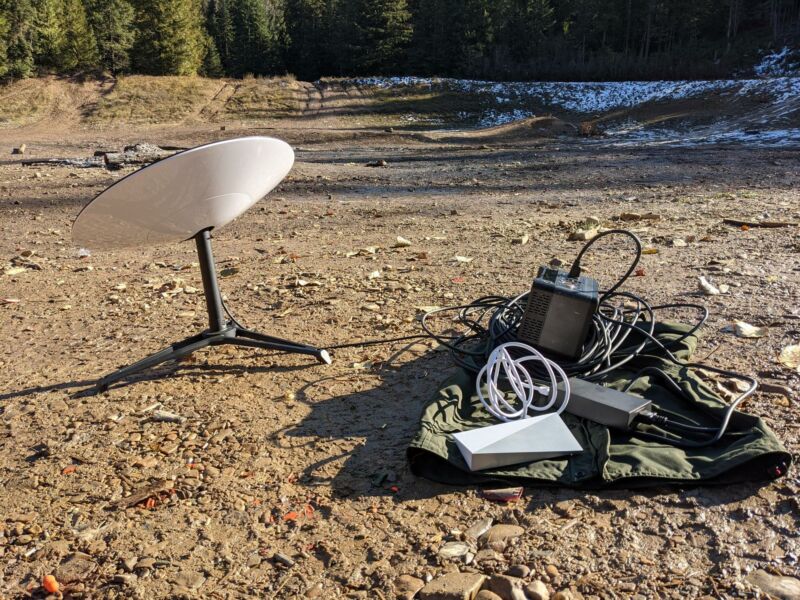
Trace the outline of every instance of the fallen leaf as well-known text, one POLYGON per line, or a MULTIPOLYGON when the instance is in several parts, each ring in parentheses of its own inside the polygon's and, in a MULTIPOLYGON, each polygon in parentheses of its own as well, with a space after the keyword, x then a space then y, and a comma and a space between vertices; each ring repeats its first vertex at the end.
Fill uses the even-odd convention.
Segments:
POLYGON ((654 247, 643 248, 642 253, 644 255, 654 255, 659 253, 659 249, 654 247))
POLYGON ((299 515, 296 511, 291 511, 288 513, 283 517, 283 521, 287 522, 290 521, 294 521, 298 519, 299 515))
POLYGON ((0 304, 16 304, 20 302, 20 300, 16 298, 3 298, 1 299, 0 300, 0 304))
POLYGON ((17 275, 26 272, 27 269, 23 267, 12 267, 5 270, 3 274, 10 276, 17 275))
POLYGON ((768 335, 768 328, 764 327, 757 327, 742 321, 736 321, 732 327, 733 331, 738 337, 747 338, 760 338, 768 335))
POLYGON ((230 267, 228 268, 222 269, 220 272, 220 277, 228 277, 236 274, 239 272, 239 268, 235 267, 230 267))
POLYGON ((516 238, 512 240, 512 244, 519 245, 524 245, 528 243, 529 239, 529 235, 525 234, 519 238, 516 238))
POLYGON ((371 280, 382 277, 381 276, 381 272, 378 270, 376 270, 368 274, 368 279, 371 280))
POLYGON ((792 369, 796 369, 800 373, 800 344, 785 346, 781 352, 778 359, 783 365, 792 369))
POLYGON ((721 291, 707 280, 703 275, 698 278, 700 288, 703 293, 707 295, 717 295, 721 294, 721 291))
POLYGON ((472 262, 474 259, 473 257, 469 257, 457 255, 453 257, 454 262, 455 261, 464 264, 472 262))
POLYGON ((363 362, 356 362, 351 365, 351 368, 358 370, 366 370, 371 368, 375 365, 373 361, 365 361, 363 362))

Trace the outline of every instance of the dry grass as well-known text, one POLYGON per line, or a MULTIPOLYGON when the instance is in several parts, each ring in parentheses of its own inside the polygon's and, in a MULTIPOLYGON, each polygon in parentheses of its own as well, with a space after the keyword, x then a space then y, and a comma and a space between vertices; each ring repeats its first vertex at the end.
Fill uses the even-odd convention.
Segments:
POLYGON ((94 104, 86 108, 84 115, 89 122, 96 123, 153 124, 179 122, 197 113, 212 100, 223 85, 224 81, 197 77, 176 77, 128 76, 119 78, 109 93, 103 96, 94 104))
POLYGON ((15 127, 25 125, 38 120, 49 114, 54 101, 52 88, 46 79, 34 79, 13 82, 6 85, 0 86, 0 128, 15 127))
POLYGON ((308 101, 308 93, 305 86, 291 77, 262 78, 252 77, 245 77, 241 82, 237 82, 236 90, 226 104, 224 114, 234 118, 251 120, 255 119, 276 118, 299 115, 306 108, 308 101))

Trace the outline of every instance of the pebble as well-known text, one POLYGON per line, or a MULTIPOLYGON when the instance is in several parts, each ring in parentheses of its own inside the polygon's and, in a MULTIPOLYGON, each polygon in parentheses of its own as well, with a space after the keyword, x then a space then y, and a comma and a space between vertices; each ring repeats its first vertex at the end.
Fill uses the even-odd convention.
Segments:
POLYGON ((485 580, 485 576, 477 573, 466 573, 454 572, 439 577, 433 580, 420 590, 419 595, 419 600, 473 600, 475 596, 485 580))
POLYGON ((526 565, 521 564, 517 564, 510 567, 508 571, 507 570, 507 575, 520 578, 526 578, 530 573, 530 568, 526 565))
POLYGON ((490 578, 486 587, 492 592, 500 596, 502 600, 526 600, 525 595, 522 589, 524 582, 518 578, 505 575, 498 575, 490 578))
POLYGON ((759 569, 748 575, 747 581, 765 593, 780 599, 784 600, 800 598, 800 580, 793 577, 772 575, 763 570, 759 569))
POLYGON ((176 575, 172 580, 176 585, 194 590, 200 588, 205 581, 205 577, 201 573, 183 572, 176 575))
POLYGON ((273 561, 277 563, 282 564, 287 567, 291 567, 296 563, 293 559, 286 555, 281 553, 275 553, 273 556, 273 561))
POLYGON ((476 540, 486 533, 491 527, 493 523, 493 518, 486 518, 477 522, 467 529, 464 533, 466 539, 474 539, 476 540))
POLYGON ((482 590, 475 596, 475 600, 504 600, 500 596, 488 590, 482 590))
POLYGON ((550 596, 549 592, 545 584, 541 580, 536 580, 524 587, 525 594, 529 600, 549 600, 550 596))
POLYGON ((554 578, 559 576, 560 574, 558 568, 554 565, 550 564, 545 567, 545 571, 549 576, 554 578))
POLYGON ((136 563, 135 568, 138 569, 149 569, 153 567, 155 563, 155 559, 148 557, 140 560, 136 563))
POLYGON ((129 572, 133 572, 133 571, 136 566, 138 561, 138 557, 132 556, 123 560, 123 565, 125 569, 129 572))
POLYGON ((509 540, 518 537, 524 533, 524 529, 522 527, 515 525, 500 524, 492 527, 481 538, 488 546, 497 543, 505 544, 509 540))
POLYGON ((575 595, 568 589, 567 589, 556 592, 552 597, 551 600, 577 600, 575 595))
POLYGON ((470 546, 463 542, 447 542, 439 549, 438 554, 440 558, 448 559, 460 557, 465 555, 470 552, 470 546))
POLYGON ((117 574, 112 578, 112 582, 116 584, 125 585, 132 585, 136 582, 137 578, 136 574, 127 573, 123 574, 117 574))
POLYGON ((395 585, 396 597, 399 600, 412 600, 418 591, 424 587, 425 583, 420 579, 407 574, 403 574, 396 578, 394 584, 395 585))

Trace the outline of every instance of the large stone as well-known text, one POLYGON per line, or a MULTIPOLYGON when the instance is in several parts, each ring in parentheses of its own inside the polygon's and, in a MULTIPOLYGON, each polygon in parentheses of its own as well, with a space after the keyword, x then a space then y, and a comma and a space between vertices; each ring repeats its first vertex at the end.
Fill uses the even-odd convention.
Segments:
POLYGON ((411 600, 424 585, 424 582, 420 579, 407 574, 398 576, 394 583, 396 596, 397 600, 411 600))
POLYGON ((502 600, 526 600, 523 588, 524 582, 518 578, 506 575, 497 575, 491 577, 485 587, 490 591, 500 596, 502 600))
POLYGON ((792 577, 771 575, 765 571, 759 569, 748 575, 747 580, 762 591, 780 600, 796 600, 800 599, 800 580, 792 577))
POLYGON ((419 596, 420 600, 473 600, 480 589, 485 579, 483 575, 475 573, 449 573, 431 581, 420 591, 419 596))
POLYGON ((502 524, 491 527, 481 539, 488 545, 496 543, 505 543, 509 540, 518 537, 524 533, 524 529, 522 527, 515 525, 502 524))
POLYGON ((549 592, 545 584, 541 580, 536 580, 524 587, 524 590, 528 600, 549 600, 550 596, 549 592))

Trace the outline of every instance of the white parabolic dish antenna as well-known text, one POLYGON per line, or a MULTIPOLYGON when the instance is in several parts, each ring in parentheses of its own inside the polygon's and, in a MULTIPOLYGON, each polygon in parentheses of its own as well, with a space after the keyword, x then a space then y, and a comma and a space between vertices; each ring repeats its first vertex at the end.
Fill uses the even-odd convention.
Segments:
POLYGON ((246 137, 208 144, 172 156, 144 168, 120 180, 100 194, 83 209, 73 225, 72 236, 77 245, 91 249, 108 249, 184 241, 207 229, 218 229, 233 220, 274 189, 289 172, 294 162, 294 152, 286 142, 268 137, 246 137))

